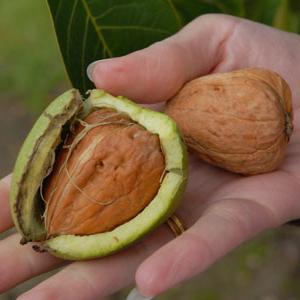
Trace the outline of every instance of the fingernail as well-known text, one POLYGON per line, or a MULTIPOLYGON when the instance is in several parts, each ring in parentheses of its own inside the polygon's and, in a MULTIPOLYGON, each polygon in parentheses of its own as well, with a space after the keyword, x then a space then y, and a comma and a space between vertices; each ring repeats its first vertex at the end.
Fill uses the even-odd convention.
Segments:
POLYGON ((92 62, 92 63, 88 65, 86 72, 87 72, 87 75, 90 81, 93 81, 92 76, 93 71, 95 67, 95 65, 100 61, 96 61, 92 62))
POLYGON ((126 299, 127 300, 150 300, 154 298, 155 297, 146 297, 142 296, 136 288, 134 288, 129 294, 126 299))
POLYGON ((89 80, 93 82, 93 78, 92 77, 93 72, 97 64, 105 61, 111 60, 111 58, 107 58, 109 59, 104 59, 95 61, 89 64, 86 71, 87 75, 89 79, 89 80))

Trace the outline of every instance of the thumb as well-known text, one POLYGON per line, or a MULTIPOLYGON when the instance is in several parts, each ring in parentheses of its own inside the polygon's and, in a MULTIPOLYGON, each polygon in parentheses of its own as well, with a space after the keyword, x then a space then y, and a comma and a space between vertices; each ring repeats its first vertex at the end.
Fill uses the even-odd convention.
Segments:
POLYGON ((189 24, 176 34, 160 42, 154 44, 149 47, 121 57, 97 61, 91 64, 88 68, 87 72, 89 77, 94 83, 97 88, 102 88, 115 95, 122 95, 142 103, 153 103, 167 100, 174 95, 185 82, 201 75, 209 73, 218 63, 221 59, 221 46, 226 38, 231 33, 234 24, 240 19, 223 15, 203 15, 189 24), (222 23, 222 26, 216 26, 216 23, 222 23))

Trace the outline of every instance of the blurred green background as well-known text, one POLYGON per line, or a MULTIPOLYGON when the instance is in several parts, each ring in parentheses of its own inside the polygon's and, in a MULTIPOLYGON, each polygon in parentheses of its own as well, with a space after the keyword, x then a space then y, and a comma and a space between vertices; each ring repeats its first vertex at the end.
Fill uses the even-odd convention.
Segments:
MULTIPOLYGON (((23 0, 16 1, 0 1, 0 34, 1 38, 0 47, 0 118, 1 122, 0 131, 0 177, 8 174, 12 168, 19 147, 37 115, 49 102, 55 96, 70 86, 57 45, 48 10, 45 1, 23 0)), ((203 274, 192 280, 164 294, 157 299, 220 300, 300 300, 300 229, 290 226, 285 226, 278 230, 265 233, 236 250, 203 274)), ((245 0, 245 7, 244 16, 286 30, 300 32, 299 14, 300 6, 300 1, 272 0, 245 0)), ((19 294, 33 286, 48 275, 46 275, 27 282, 0 296, 0 300, 15 299, 19 294)), ((107 299, 111 300, 124 299, 127 289, 107 299)))

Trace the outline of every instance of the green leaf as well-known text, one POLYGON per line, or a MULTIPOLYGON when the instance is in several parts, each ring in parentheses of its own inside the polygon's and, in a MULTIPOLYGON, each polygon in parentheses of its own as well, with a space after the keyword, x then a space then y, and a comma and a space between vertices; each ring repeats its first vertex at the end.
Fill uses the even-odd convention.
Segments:
POLYGON ((202 14, 216 12, 244 16, 243 0, 136 0, 48 0, 49 5, 60 47, 67 71, 73 85, 83 93, 92 87, 87 77, 85 71, 88 64, 96 60, 124 55, 131 52, 148 46, 173 34, 194 18, 202 14))
POLYGON ((289 30, 290 28, 290 19, 289 4, 288 0, 282 0, 281 3, 281 4, 278 9, 273 22, 273 26, 280 29, 285 30, 289 30))
POLYGON ((29 108, 32 112, 37 113, 53 98, 51 94, 56 93, 69 87, 67 82, 59 52, 55 43, 55 37, 52 31, 52 26, 47 9, 47 3, 43 1, 29 0, 23 0, 19 1, 0 1, 0 34, 1 38, 0 47, 0 70, 1 68, 0 83, 1 99, 10 98, 20 102, 29 108))
POLYGON ((289 17, 290 23, 289 30, 295 32, 300 33, 300 4, 299 0, 289 0, 289 11, 290 15, 289 17))
POLYGON ((263 23, 269 25, 273 25, 274 19, 282 3, 282 0, 245 0, 246 17, 252 20, 263 23))
POLYGON ((203 14, 212 13, 221 13, 230 14, 238 16, 244 16, 244 6, 242 0, 226 0, 228 1, 221 0, 205 0, 207 1, 201 0, 173 0, 174 6, 177 10, 184 22, 184 24, 203 14))
POLYGON ((279 29, 289 31, 296 32, 300 33, 300 1, 298 0, 245 0, 246 17, 255 21, 270 25, 279 29))

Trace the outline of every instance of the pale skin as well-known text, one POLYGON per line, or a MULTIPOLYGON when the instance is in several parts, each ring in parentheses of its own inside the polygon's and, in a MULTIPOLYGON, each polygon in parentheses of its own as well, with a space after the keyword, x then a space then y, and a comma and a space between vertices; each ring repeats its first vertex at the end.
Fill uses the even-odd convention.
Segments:
MULTIPOLYGON (((0 242, 0 293, 32 277, 64 265, 64 269, 46 280, 18 298, 23 300, 36 299, 72 299, 85 300, 100 299, 117 291, 135 281, 140 293, 146 296, 157 295, 207 269, 211 264, 242 243, 254 237, 262 231, 279 226, 291 220, 300 218, 300 134, 299 129, 300 115, 300 70, 297 66, 300 62, 300 37, 294 34, 282 32, 256 23, 224 15, 205 15, 197 19, 171 38, 155 44, 148 48, 123 57, 96 63, 89 71, 90 75, 96 86, 116 95, 123 95, 141 103, 158 103, 170 98, 185 82, 202 75, 249 67, 263 67, 272 69, 280 73, 290 85, 293 95, 295 130, 290 142, 285 160, 278 170, 271 173, 249 177, 239 176, 205 164, 190 154, 190 174, 188 186, 181 205, 176 213, 186 224, 188 228, 181 236, 175 239, 169 228, 163 225, 135 245, 118 254, 109 257, 86 262, 65 262, 46 253, 40 254, 33 252, 30 246, 19 246, 19 234, 13 234, 0 242)), ((0 231, 4 232, 13 226, 9 210, 8 199, 10 180, 9 176, 0 181, 0 231)))

